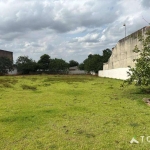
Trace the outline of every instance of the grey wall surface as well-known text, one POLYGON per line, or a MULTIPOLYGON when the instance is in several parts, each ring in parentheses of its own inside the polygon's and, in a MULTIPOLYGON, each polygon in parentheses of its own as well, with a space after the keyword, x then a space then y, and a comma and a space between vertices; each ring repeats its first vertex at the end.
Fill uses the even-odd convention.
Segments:
POLYGON ((120 40, 119 41, 116 46, 112 49, 112 54, 109 60, 108 59, 108 63, 105 63, 103 66, 103 70, 106 70, 118 68, 125 68, 129 66, 134 67, 135 63, 134 64, 133 59, 135 59, 139 57, 139 55, 138 54, 133 52, 133 50, 135 47, 137 45, 139 49, 142 49, 142 44, 139 40, 139 37, 143 35, 143 36, 147 36, 145 34, 147 30, 150 30, 150 25, 139 30, 124 38, 120 40))

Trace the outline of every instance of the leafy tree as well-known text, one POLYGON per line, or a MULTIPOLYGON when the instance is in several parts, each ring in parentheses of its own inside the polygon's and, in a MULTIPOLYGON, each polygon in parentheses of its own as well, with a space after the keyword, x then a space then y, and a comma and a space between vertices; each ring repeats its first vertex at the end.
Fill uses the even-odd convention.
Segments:
POLYGON ((103 50, 103 63, 109 62, 108 61, 108 60, 110 57, 112 53, 112 51, 111 50, 107 48, 108 49, 103 50))
POLYGON ((79 64, 77 61, 71 60, 69 62, 69 67, 72 67, 80 65, 79 64))
POLYGON ((0 57, 0 75, 2 75, 6 74, 10 71, 13 71, 13 63, 9 58, 5 57, 0 57))
POLYGON ((142 37, 139 38, 139 42, 140 40, 142 44, 143 45, 141 51, 136 45, 134 51, 134 52, 139 54, 139 58, 135 59, 134 58, 135 63, 135 67, 133 68, 130 67, 129 71, 131 72, 128 72, 129 78, 127 81, 128 83, 132 83, 134 82, 137 84, 135 85, 146 86, 150 85, 150 31, 148 32, 147 33, 146 38, 142 37))
POLYGON ((84 60, 83 63, 82 62, 79 66, 79 69, 83 70, 81 69, 83 69, 89 72, 91 71, 95 71, 93 72, 98 73, 99 70, 103 70, 103 63, 109 62, 108 61, 108 60, 110 57, 112 53, 113 52, 109 49, 105 49, 104 51, 103 49, 103 56, 102 56, 98 54, 93 54, 95 55, 90 54, 87 59, 84 60))
POLYGON ((50 61, 50 56, 47 54, 45 54, 41 56, 39 62, 38 60, 39 69, 43 69, 41 70, 45 71, 49 69, 50 61))
POLYGON ((93 54, 95 55, 90 54, 87 59, 84 60, 84 69, 89 72, 92 71, 96 72, 97 74, 98 72, 98 71, 103 69, 103 57, 98 54, 93 54))
POLYGON ((18 57, 18 58, 16 62, 18 72, 22 73, 23 74, 29 74, 31 72, 35 72, 37 69, 37 63, 31 59, 28 58, 28 56, 22 56, 18 57))
POLYGON ((78 67, 80 70, 84 70, 84 63, 80 63, 78 67))
POLYGON ((51 59, 51 62, 49 67, 50 71, 50 72, 55 73, 66 73, 69 67, 68 63, 63 60, 64 59, 60 59, 54 58, 56 59, 51 59))

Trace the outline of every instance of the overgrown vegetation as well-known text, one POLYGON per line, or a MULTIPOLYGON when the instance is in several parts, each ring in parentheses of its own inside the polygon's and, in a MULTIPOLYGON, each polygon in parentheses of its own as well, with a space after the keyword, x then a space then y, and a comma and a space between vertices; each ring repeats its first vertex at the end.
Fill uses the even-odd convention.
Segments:
POLYGON ((134 150, 149 149, 149 143, 145 141, 139 144, 131 144, 129 143, 133 136, 136 136, 138 141, 140 141, 140 136, 147 136, 150 132, 149 124, 150 118, 149 120, 150 109, 141 99, 148 96, 140 92, 138 88, 132 85, 124 89, 120 88, 121 80, 117 80, 104 78, 100 78, 93 76, 72 76, 62 75, 64 76, 56 75, 55 76, 49 75, 40 75, 38 76, 28 76, 0 77, 0 84, 5 83, 9 83, 13 87, 9 88, 0 85, 0 150, 1 149, 11 150, 14 149, 23 149, 27 150, 32 149, 42 150, 46 149, 73 150, 94 149, 101 150, 99 149, 107 150, 111 149, 114 150, 123 149, 127 150, 130 149, 134 150), (32 90, 32 87, 37 87, 36 90, 32 90), (23 84, 26 89, 21 88, 23 84))

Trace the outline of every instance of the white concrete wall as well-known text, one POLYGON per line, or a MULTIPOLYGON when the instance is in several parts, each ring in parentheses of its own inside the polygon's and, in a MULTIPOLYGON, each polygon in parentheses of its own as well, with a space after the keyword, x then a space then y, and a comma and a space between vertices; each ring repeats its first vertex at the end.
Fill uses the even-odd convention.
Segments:
POLYGON ((149 30, 150 30, 150 26, 146 27, 145 27, 120 40, 118 42, 114 48, 112 50, 112 54, 108 61, 108 62, 103 65, 103 70, 113 69, 118 68, 127 68, 129 66, 133 67, 135 66, 135 62, 133 62, 133 59, 135 59, 139 57, 139 54, 133 52, 134 49, 136 45, 137 45, 139 49, 142 49, 142 44, 139 40, 139 37, 143 35, 145 36, 146 31, 149 30))
POLYGON ((10 72, 7 73, 10 75, 16 75, 17 73, 17 69, 15 67, 14 70, 10 72))
POLYGON ((101 70, 98 72, 98 76, 101 77, 105 77, 119 79, 125 80, 128 79, 128 74, 127 73, 129 70, 129 68, 118 68, 114 69, 106 70, 101 70))
POLYGON ((133 52, 134 49, 136 45, 141 51, 142 49, 142 44, 139 40, 139 37, 143 35, 145 37, 146 37, 146 33, 149 29, 150 31, 150 25, 139 30, 124 38, 118 41, 118 42, 114 48, 112 50, 112 54, 107 63, 103 64, 103 71, 99 71, 98 74, 98 76, 103 77, 107 77, 111 78, 122 79, 124 80, 128 78, 127 73, 129 70, 128 66, 134 67, 135 66, 135 62, 133 62, 133 59, 137 59, 139 56, 139 54, 133 52))

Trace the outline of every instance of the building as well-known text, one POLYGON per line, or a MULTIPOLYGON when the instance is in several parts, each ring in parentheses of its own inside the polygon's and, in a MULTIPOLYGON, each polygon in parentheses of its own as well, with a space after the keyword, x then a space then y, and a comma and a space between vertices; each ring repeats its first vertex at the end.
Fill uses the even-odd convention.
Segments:
POLYGON ((0 50, 0 57, 6 57, 10 59, 12 62, 13 60, 13 52, 8 51, 4 50, 0 50))
MULTIPOLYGON (((12 62, 13 60, 13 52, 8 51, 4 50, 0 50, 0 57, 6 57, 10 59, 12 62)), ((17 74, 17 69, 15 65, 14 66, 14 70, 10 72, 8 72, 9 75, 13 75, 17 74)))
POLYGON ((142 49, 142 44, 140 40, 139 42, 139 37, 142 36, 146 36, 147 29, 148 30, 150 30, 150 26, 147 26, 143 28, 122 39, 118 41, 118 42, 114 48, 112 48, 112 54, 108 61, 108 62, 103 65, 103 70, 101 71, 99 71, 98 75, 102 77, 107 77, 121 79, 126 79, 128 78, 127 73, 129 70, 128 66, 134 67, 135 66, 135 62, 132 60, 139 57, 139 54, 133 52, 133 50, 135 47, 137 45, 139 49, 142 49))
POLYGON ((79 66, 73 66, 75 67, 70 67, 69 70, 69 74, 77 74, 75 75, 80 74, 87 74, 87 72, 83 70, 79 70, 78 67, 79 66))

